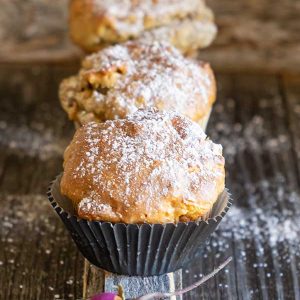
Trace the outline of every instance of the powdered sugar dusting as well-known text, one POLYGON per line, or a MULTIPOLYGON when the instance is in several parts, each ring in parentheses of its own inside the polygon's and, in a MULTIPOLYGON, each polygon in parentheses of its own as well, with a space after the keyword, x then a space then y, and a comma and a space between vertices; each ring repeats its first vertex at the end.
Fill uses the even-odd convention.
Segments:
MULTIPOLYGON (((115 213, 124 214, 121 219, 128 222, 132 218, 139 222, 163 215, 162 220, 173 221, 190 212, 187 207, 191 206, 197 213, 210 207, 224 187, 224 160, 222 156, 222 147, 211 142, 198 125, 171 112, 163 112, 159 113, 153 109, 141 110, 124 120, 110 121, 101 124, 93 123, 88 124, 79 130, 78 137, 74 139, 65 156, 65 176, 72 175, 68 178, 80 186, 80 182, 89 182, 89 186, 83 192, 85 199, 80 206, 81 212, 97 215, 99 210, 99 204, 113 204, 115 213), (72 152, 72 159, 78 162, 75 166, 72 161, 68 161, 68 155, 72 152), (172 203, 175 199, 179 200, 179 205, 172 203), (142 215, 139 211, 143 212, 148 216, 142 215), (76 155, 81 156, 78 161, 76 155)), ((101 211, 102 215, 107 213, 101 211)))
POLYGON ((199 9, 199 7, 204 7, 204 4, 202 0, 187 0, 183 1, 177 0, 160 0, 156 1, 150 0, 137 1, 127 0, 123 1, 115 0, 97 0, 93 2, 94 13, 101 15, 105 15, 108 19, 112 20, 111 26, 113 26, 114 30, 123 36, 133 36, 135 37, 139 35, 146 29, 163 25, 168 24, 171 20, 184 18, 188 15, 193 14, 195 10, 199 9))
POLYGON ((83 66, 78 76, 67 79, 61 88, 61 97, 63 105, 68 112, 71 100, 76 102, 77 115, 70 118, 77 118, 82 123, 89 121, 103 121, 107 119, 114 119, 123 118, 141 108, 154 106, 161 110, 175 110, 197 121, 203 117, 209 110, 214 99, 213 93, 214 85, 212 74, 207 64, 199 63, 184 58, 177 49, 166 43, 160 42, 142 41, 129 42, 119 45, 109 47, 95 54, 89 56, 83 61, 83 66))
POLYGON ((84 211, 90 211, 99 212, 112 213, 112 208, 110 205, 101 203, 99 204, 95 203, 95 201, 91 198, 83 198, 80 202, 78 206, 78 209, 84 211))

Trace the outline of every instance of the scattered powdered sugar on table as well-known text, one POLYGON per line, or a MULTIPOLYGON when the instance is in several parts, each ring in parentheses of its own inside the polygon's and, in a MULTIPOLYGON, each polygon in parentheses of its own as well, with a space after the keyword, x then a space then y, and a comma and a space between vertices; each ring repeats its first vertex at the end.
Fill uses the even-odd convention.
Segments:
POLYGON ((225 237, 229 230, 233 233, 236 240, 246 239, 250 239, 254 237, 258 239, 264 244, 267 240, 270 246, 274 247, 280 242, 298 243, 298 238, 300 235, 300 194, 295 191, 285 189, 276 181, 267 183, 265 182, 258 184, 256 190, 248 199, 250 206, 249 208, 245 208, 234 205, 231 209, 221 225, 220 234, 224 233, 225 237), (267 188, 271 189, 276 193, 280 194, 279 200, 275 201, 271 197, 263 200, 260 199, 262 190, 267 188))
MULTIPOLYGON (((280 153, 291 148, 291 143, 286 133, 284 132, 274 136, 271 136, 266 127, 265 129, 266 121, 261 115, 254 115, 250 120, 243 125, 240 123, 236 123, 230 126, 225 122, 220 121, 215 124, 213 129, 209 133, 211 139, 219 142, 223 147, 227 162, 228 163, 233 164, 237 154, 250 148, 258 154, 268 151, 275 153, 280 153)), ((224 114, 224 106, 217 102, 213 109, 215 113, 224 114)), ((227 99, 228 107, 234 103, 233 99, 227 99)))
MULTIPOLYGON (((29 284, 25 278, 38 278, 37 281, 41 279, 37 274, 43 270, 55 273, 58 265, 59 267, 69 269, 78 258, 76 257, 77 251, 74 247, 70 247, 70 237, 58 218, 53 212, 51 206, 47 200, 44 192, 40 193, 18 194, 9 194, 1 192, 0 195, 1 206, 0 215, 0 242, 2 247, 0 257, 0 274, 13 272, 18 268, 18 274, 15 278, 16 287, 28 289, 29 284), (53 262, 48 265, 43 264, 44 260, 53 262), (72 263, 68 259, 73 256, 72 263)), ((82 274, 74 277, 72 272, 68 272, 61 277, 68 285, 80 286, 82 274)), ((55 284, 54 280, 48 279, 44 286, 50 290, 45 292, 51 298, 53 291, 58 292, 59 286, 54 288, 55 284)), ((66 285, 63 280, 61 285, 66 285)), ((79 266, 83 263, 79 260, 79 266)), ((74 297, 69 298, 74 300, 74 297)))
MULTIPOLYGON (((247 207, 242 207, 239 199, 235 199, 234 203, 221 225, 220 235, 225 235, 232 231, 236 239, 251 239, 254 237, 261 240, 262 244, 265 239, 273 247, 282 242, 295 243, 299 243, 300 229, 300 190, 290 186, 285 177, 278 169, 274 169, 274 175, 267 180, 260 180, 252 184, 249 182, 247 186, 239 186, 240 183, 232 182, 233 188, 237 187, 237 190, 242 190, 247 191, 242 197, 247 198, 242 200, 243 206, 247 202, 247 207)), ((221 121, 215 124, 211 134, 212 139, 216 140, 222 144, 224 149, 224 154, 227 164, 236 167, 238 163, 237 156, 242 160, 248 159, 244 155, 245 151, 251 152, 253 156, 259 157, 264 153, 268 153, 268 156, 277 159, 277 155, 287 152, 292 146, 288 136, 283 133, 270 135, 267 125, 268 121, 259 115, 254 115, 248 122, 243 125, 236 123, 231 126, 221 121)), ((221 115, 224 114, 224 106, 217 104, 215 108, 216 113, 221 115)), ((231 99, 227 99, 226 103, 229 107, 235 102, 231 99)), ((261 106, 266 105, 263 99, 260 104, 261 106)), ((300 254, 300 244, 298 248, 300 254)), ((278 101, 275 98, 273 102, 278 101)))
MULTIPOLYGON (((227 272, 232 272, 239 267, 239 274, 244 273, 245 277, 237 281, 250 280, 254 276, 275 282, 277 277, 291 276, 292 269, 299 270, 300 254, 300 191, 297 182, 293 182, 293 172, 291 164, 296 163, 291 150, 293 146, 289 132, 284 128, 286 124, 273 124, 261 114, 251 115, 247 122, 240 123, 234 122, 234 103, 237 103, 232 99, 226 99, 225 104, 216 103, 214 110, 216 122, 209 127, 209 136, 222 144, 226 161, 229 188, 233 195, 233 205, 226 215, 202 252, 199 252, 198 261, 200 265, 196 267, 197 259, 189 268, 201 269, 201 262, 212 257, 216 260, 216 265, 232 254, 236 263, 230 266, 227 272), (255 158, 259 160, 248 163, 244 168, 253 175, 249 178, 244 178, 245 174, 241 172, 241 163, 255 158), (262 176, 259 169, 260 165, 263 170, 262 176), (267 167, 269 173, 264 173, 267 167), (245 156, 246 151, 250 156, 245 156), (264 161, 265 157, 269 161, 264 161)), ((261 101, 260 106, 268 104, 270 110, 274 108, 277 98, 266 101, 261 101)), ((259 290, 252 290, 252 294, 259 298, 259 290)), ((204 267, 201 271, 200 275, 207 272, 204 262, 204 267)), ((276 107, 280 114, 280 103, 276 107)))
POLYGON ((42 160, 46 160, 50 159, 54 157, 61 157, 65 148, 67 144, 67 139, 58 138, 52 130, 46 129, 41 130, 36 126, 38 128, 34 128, 24 125, 17 127, 13 126, 3 121, 0 124, 0 147, 4 147, 10 149, 10 152, 22 156, 28 156, 32 157, 37 156, 42 160))

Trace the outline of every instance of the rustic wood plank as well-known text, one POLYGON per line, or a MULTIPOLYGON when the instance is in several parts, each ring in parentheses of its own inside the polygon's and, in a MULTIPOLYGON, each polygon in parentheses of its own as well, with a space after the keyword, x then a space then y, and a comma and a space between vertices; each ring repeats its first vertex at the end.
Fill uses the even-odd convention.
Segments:
POLYGON ((294 158, 296 163, 297 169, 297 173, 298 185, 300 182, 300 140, 299 131, 300 127, 299 123, 300 119, 300 96, 299 98, 300 90, 300 76, 284 76, 281 80, 282 96, 285 100, 286 106, 285 105, 286 112, 289 116, 286 123, 292 135, 292 140, 291 142, 293 147, 294 153, 294 158))
MULTIPOLYGON (((263 78, 257 78, 257 82, 252 87, 250 83, 255 83, 255 80, 246 77, 246 81, 241 78, 237 79, 237 94, 241 91, 244 93, 244 98, 249 99, 250 105, 254 107, 254 110, 247 108, 242 115, 246 121, 253 117, 252 111, 257 115, 260 127, 251 135, 246 137, 249 141, 248 157, 241 153, 242 156, 240 162, 247 165, 241 166, 242 178, 246 179, 245 185, 254 182, 254 188, 259 190, 259 197, 253 197, 253 192, 248 195, 249 203, 252 211, 262 207, 273 210, 275 215, 277 209, 269 205, 269 201, 274 201, 279 210, 286 209, 286 205, 281 207, 281 196, 274 193, 273 188, 271 184, 279 178, 283 180, 280 184, 288 186, 289 183, 284 172, 285 168, 274 170, 275 172, 266 173, 266 168, 271 167, 265 159, 266 156, 276 161, 276 154, 282 150, 289 155, 289 162, 293 157, 291 150, 287 147, 288 143, 286 143, 283 148, 278 133, 278 127, 287 129, 286 124, 280 120, 281 115, 288 117, 284 112, 284 102, 280 94, 280 89, 274 78, 271 81, 263 78), (269 103, 267 108, 262 101, 269 103), (259 85, 258 80, 265 84, 259 85), (256 93, 261 97, 255 97, 256 93), (246 85, 250 90, 245 89, 246 85), (259 143, 254 142, 257 139, 259 143)), ((293 290, 293 281, 294 273, 288 268, 282 268, 282 263, 273 259, 273 268, 277 269, 277 273, 268 270, 270 266, 273 249, 275 246, 280 257, 284 257, 283 261, 289 262, 290 257, 289 248, 286 244, 278 244, 270 246, 266 240, 271 233, 261 229, 254 237, 257 251, 257 262, 252 262, 261 267, 257 268, 259 283, 256 288, 252 284, 252 290, 257 290, 257 297, 264 299, 271 299, 281 297, 279 291, 283 286, 285 298, 292 297, 297 297, 293 290), (277 291, 272 284, 279 288, 277 291), (282 279, 280 273, 284 274, 282 279)), ((262 217, 258 222, 262 229, 267 227, 272 233, 272 228, 268 228, 268 220, 262 217)), ((296 175, 296 170, 292 168, 288 172, 294 179, 296 175)), ((244 104, 244 101, 239 102, 244 104)))
MULTIPOLYGON (((300 104, 300 76, 292 77, 287 76, 281 79, 282 97, 285 103, 285 112, 288 117, 287 120, 286 125, 289 130, 291 139, 290 143, 292 151, 291 157, 293 158, 294 163, 294 167, 296 170, 296 174, 294 182, 294 186, 297 186, 299 189, 300 179, 300 158, 299 154, 300 146, 300 136, 299 132, 300 126, 300 110, 299 112, 300 104)), ((289 261, 292 277, 292 282, 293 284, 292 289, 294 293, 294 297, 297 299, 300 299, 300 274, 299 270, 300 260, 299 253, 295 252, 294 246, 289 243, 289 261)), ((295 212, 300 213, 300 208, 293 203, 293 208, 295 212)))
POLYGON ((91 296, 104 291, 105 281, 105 274, 103 271, 92 265, 86 260, 84 260, 84 264, 83 285, 83 299, 87 299, 91 296))
POLYGON ((64 113, 57 107, 57 98, 48 97, 49 87, 53 87, 53 79, 49 78, 48 67, 32 68, 2 66, 0 74, 0 89, 1 93, 0 110, 0 150, 2 175, 0 182, 1 189, 0 198, 1 208, 0 217, 1 221, 0 230, 0 274, 0 299, 75 299, 81 297, 82 267, 82 259, 75 247, 71 242, 62 224, 53 213, 46 199, 45 192, 50 180, 61 170, 62 152, 67 141, 61 133, 61 124, 66 123, 64 113), (47 113, 54 119, 49 122, 47 113))

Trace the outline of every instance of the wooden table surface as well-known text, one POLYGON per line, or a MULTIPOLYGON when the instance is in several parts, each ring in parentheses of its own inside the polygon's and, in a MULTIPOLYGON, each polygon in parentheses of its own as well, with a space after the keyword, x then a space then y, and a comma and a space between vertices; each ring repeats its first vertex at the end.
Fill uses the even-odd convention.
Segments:
MULTIPOLYGON (((233 262, 222 272, 201 287, 186 295, 184 299, 300 299, 300 125, 300 76, 269 75, 238 73, 218 73, 218 100, 211 118, 208 132, 212 139, 223 144, 227 167, 227 185, 234 197, 234 205, 200 257, 193 261, 192 265, 183 270, 184 285, 194 282, 204 273, 208 273, 229 256, 233 256, 233 262)), ((0 68, 0 234, 0 299, 27 299, 80 299, 82 295, 83 258, 77 250, 63 225, 52 210, 45 195, 49 183, 62 169, 62 152, 73 134, 73 126, 66 118, 58 103, 57 88, 61 79, 75 71, 77 66, 40 64, 32 65, 2 64, 0 68)))

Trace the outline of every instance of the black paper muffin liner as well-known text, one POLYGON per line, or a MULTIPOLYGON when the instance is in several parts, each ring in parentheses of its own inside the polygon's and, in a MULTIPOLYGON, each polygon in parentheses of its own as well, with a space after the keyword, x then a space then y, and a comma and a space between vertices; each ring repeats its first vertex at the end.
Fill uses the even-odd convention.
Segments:
POLYGON ((71 201, 60 193, 60 184, 61 174, 50 185, 47 195, 51 204, 69 231, 78 248, 84 257, 94 265, 110 272, 125 275, 133 275, 148 276, 159 275, 171 272, 183 267, 193 258, 204 244, 208 236, 212 234, 232 204, 230 198, 228 191, 225 189, 214 205, 207 220, 200 220, 193 222, 185 222, 161 224, 135 224, 115 223, 96 221, 90 221, 78 218, 75 214, 71 201))

